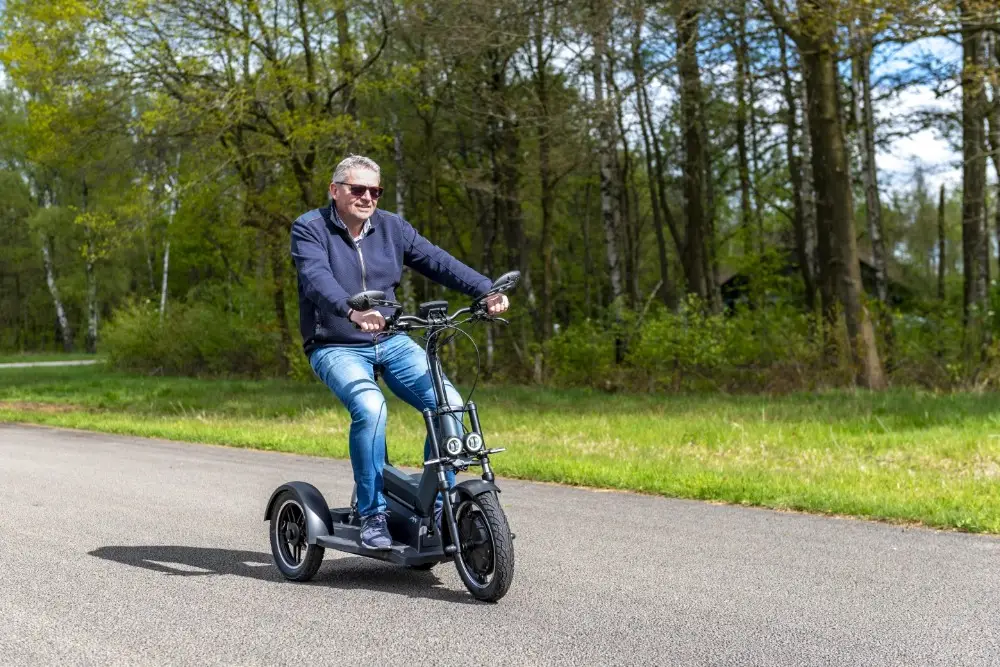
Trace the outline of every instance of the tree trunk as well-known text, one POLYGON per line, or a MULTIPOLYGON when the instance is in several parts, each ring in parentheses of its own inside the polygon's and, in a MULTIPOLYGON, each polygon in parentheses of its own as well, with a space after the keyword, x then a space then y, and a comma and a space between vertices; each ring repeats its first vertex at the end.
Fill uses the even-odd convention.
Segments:
POLYGON ((590 223, 590 204, 592 188, 590 181, 585 185, 584 204, 582 215, 583 256, 584 266, 584 292, 585 314, 588 319, 593 316, 592 288, 591 279, 595 274, 591 252, 590 223))
POLYGON ((160 322, 164 319, 166 306, 168 287, 169 265, 170 243, 169 234, 179 206, 179 180, 180 176, 179 171, 181 156, 179 151, 176 157, 175 171, 170 180, 171 186, 171 196, 168 213, 168 221, 165 233, 167 236, 164 252, 161 290, 159 312, 160 322))
POLYGON ((746 88, 748 64, 748 49, 746 37, 746 2, 739 1, 738 8, 737 42, 735 46, 736 70, 735 74, 736 94, 736 134, 738 171, 740 186, 740 230, 743 237, 743 251, 746 256, 753 254, 753 238, 751 192, 750 175, 747 142, 747 104, 746 88))
POLYGON ((550 144, 548 64, 544 49, 545 27, 545 7, 544 0, 538 0, 536 22, 534 34, 535 60, 535 69, 534 80, 539 112, 536 127, 539 150, 540 203, 542 222, 541 236, 542 278, 541 342, 547 340, 553 335, 553 256, 554 248, 552 204, 554 199, 553 186, 553 178, 550 160, 551 149, 550 144))
MULTIPOLYGON (((98 320, 97 295, 97 290, 95 268, 95 262, 96 252, 94 246, 93 232, 88 223, 85 227, 85 241, 84 245, 85 267, 87 302, 87 332, 85 340, 85 348, 88 353, 96 353, 98 320)), ((85 178, 82 183, 82 195, 83 213, 88 212, 89 204, 89 192, 87 183, 85 178)))
POLYGON ((284 223, 275 220, 275 237, 271 244, 271 256, 273 287, 273 300, 274 314, 279 330, 279 337, 277 350, 278 372, 281 377, 286 376, 290 371, 289 354, 292 348, 292 339, 289 327, 285 299, 285 287, 287 272, 287 264, 289 260, 286 249, 288 245, 284 231, 284 223))
MULTIPOLYGON (((875 157, 874 134, 874 113, 872 105, 870 64, 872 51, 870 38, 860 33, 852 20, 851 24, 853 56, 852 61, 852 77, 854 122, 857 126, 863 179, 866 198, 866 216, 875 273, 876 294, 879 301, 885 304, 888 300, 887 260, 881 214, 875 157)), ((868 24, 863 17, 861 31, 868 24)))
POLYGON ((350 33, 347 9, 348 4, 346 0, 337 0, 335 7, 335 16, 337 27, 338 58, 342 80, 346 86, 344 98, 344 113, 352 118, 356 118, 356 97, 354 91, 354 81, 356 74, 354 44, 350 33))
POLYGON ((937 295, 939 300, 944 301, 945 297, 946 244, 945 227, 945 185, 941 184, 940 189, 937 221, 938 241, 937 284, 937 295))
POLYGON ((809 104, 807 88, 805 84, 804 66, 801 66, 803 80, 799 87, 799 97, 801 102, 802 126, 799 136, 800 163, 802 178, 802 198, 803 226, 806 248, 806 256, 813 281, 813 296, 810 300, 815 310, 815 296, 817 288, 821 291, 820 298, 822 307, 822 291, 826 276, 825 269, 821 268, 818 257, 819 233, 817 227, 817 218, 815 184, 812 165, 811 133, 808 114, 809 104))
POLYGON ((749 101, 750 157, 750 181, 752 185, 753 201, 753 213, 756 224, 757 250, 760 255, 764 253, 766 246, 763 217, 764 209, 760 188, 759 167, 760 152, 759 145, 758 118, 757 108, 758 102, 756 82, 750 59, 751 53, 748 49, 747 54, 748 58, 746 67, 747 85, 749 101))
MULTIPOLYGON (((622 161, 617 160, 619 151, 615 150, 615 175, 617 207, 621 212, 621 238, 624 257, 624 278, 626 287, 627 303, 630 308, 636 308, 639 300, 638 277, 638 230, 637 209, 631 205, 629 185, 633 171, 629 145, 617 89, 614 89, 615 97, 614 107, 616 111, 618 126, 616 136, 621 137, 621 149, 622 161)), ((612 90, 612 80, 609 76, 609 90, 612 90)))
MULTIPOLYGON (((604 230, 606 257, 609 271, 611 291, 611 306, 615 320, 620 322, 623 294, 623 289, 617 237, 620 224, 620 211, 615 205, 614 180, 614 164, 616 144, 612 111, 606 107, 604 65, 607 50, 606 33, 610 20, 605 0, 595 0, 594 53, 592 62, 595 104, 598 116, 597 128, 599 140, 599 174, 602 217, 604 230)), ((624 357, 621 338, 616 334, 616 363, 621 363, 624 357)))
POLYGON ((851 352, 857 371, 857 380, 863 387, 880 390, 886 386, 886 378, 879 355, 872 320, 864 301, 853 216, 853 206, 847 154, 840 112, 834 24, 826 18, 832 15, 830 6, 819 6, 822 0, 809 0, 804 5, 807 14, 802 20, 811 32, 801 45, 806 72, 813 154, 812 158, 817 198, 817 226, 822 244, 823 230, 827 228, 832 245, 829 256, 830 272, 843 309, 851 352))
POLYGON ((86 253, 85 265, 88 323, 85 344, 87 353, 96 353, 98 324, 97 287, 93 255, 94 252, 90 230, 87 229, 85 255, 86 253))
POLYGON ((646 153, 647 169, 654 220, 654 230, 656 238, 661 280, 660 295, 665 306, 671 310, 675 310, 677 305, 677 295, 673 283, 670 279, 666 240, 663 228, 665 220, 671 211, 662 209, 666 199, 666 184, 662 176, 662 165, 658 165, 654 172, 653 158, 659 154, 658 145, 652 118, 652 113, 645 86, 645 74, 644 67, 636 50, 635 55, 636 61, 637 93, 639 105, 639 120, 646 153))
MULTIPOLYGON (((718 278, 719 274, 719 267, 717 254, 715 220, 716 202, 714 185, 715 181, 712 157, 709 149, 710 139, 707 135, 703 147, 702 163, 705 171, 704 175, 706 187, 706 214, 704 232, 704 265, 707 299, 712 312, 717 313, 721 312, 723 307, 718 278)), ((704 105, 701 106, 702 125, 704 128, 704 105)))
MULTIPOLYGON (((479 227, 483 230, 482 265, 484 274, 491 277, 494 273, 493 254, 493 248, 497 233, 497 220, 494 212, 483 203, 481 194, 477 193, 475 200, 477 203, 476 208, 479 227)), ((494 342, 494 327, 487 327, 486 340, 486 365, 484 378, 489 379, 493 374, 495 349, 494 342)))
POLYGON ((1000 262, 1000 30, 992 33, 991 38, 988 43, 987 68, 992 72, 991 81, 992 99, 989 105, 989 111, 987 115, 989 132, 989 146, 995 173, 997 177, 997 189, 994 214, 995 218, 994 231, 997 239, 998 249, 998 262, 1000 262))
POLYGON ((962 71, 963 203, 962 235, 963 241, 963 311, 970 347, 977 347, 983 342, 986 289, 982 267, 985 215, 985 188, 986 166, 984 115, 985 110, 981 29, 973 24, 974 19, 962 4, 962 19, 963 62, 962 71))
MULTIPOLYGON (((406 214, 405 207, 405 198, 407 190, 407 185, 404 167, 404 159, 402 135, 395 112, 393 112, 392 117, 394 140, 394 157, 396 172, 396 214, 405 219, 406 214)), ((412 274, 409 268, 404 266, 402 270, 400 289, 405 312, 415 312, 415 302, 413 288, 412 274)))
MULTIPOLYGON (((669 276, 669 266, 665 238, 663 228, 663 219, 660 207, 660 196, 658 190, 658 182, 654 173, 652 152, 650 143, 649 132, 644 111, 640 111, 639 116, 641 132, 644 144, 647 174, 649 182, 650 201, 652 209, 654 231, 657 244, 657 253, 660 276, 660 283, 659 296, 664 305, 672 310, 675 306, 676 298, 673 294, 669 276)), ((639 84, 638 98, 641 110, 642 100, 644 94, 642 88, 643 84, 639 84)))
POLYGON ((786 36, 779 31, 778 38, 784 100, 786 107, 785 111, 786 139, 785 145, 787 162, 792 188, 793 210, 793 228, 795 240, 797 260, 802 277, 807 309, 811 312, 815 309, 815 294, 804 208, 802 161, 796 150, 796 135, 798 131, 796 115, 797 106, 787 56, 786 36))
POLYGON ((43 234, 41 240, 41 246, 47 285, 54 304, 63 342, 64 351, 73 352, 73 336, 56 283, 51 255, 49 238, 43 234))
POLYGON ((704 299, 707 295, 704 262, 704 169, 703 160, 704 130, 700 111, 701 90, 700 73, 697 56, 699 9, 695 0, 680 0, 677 21, 678 72, 680 77, 681 119, 685 150, 685 159, 683 173, 686 221, 684 262, 688 292, 704 299))

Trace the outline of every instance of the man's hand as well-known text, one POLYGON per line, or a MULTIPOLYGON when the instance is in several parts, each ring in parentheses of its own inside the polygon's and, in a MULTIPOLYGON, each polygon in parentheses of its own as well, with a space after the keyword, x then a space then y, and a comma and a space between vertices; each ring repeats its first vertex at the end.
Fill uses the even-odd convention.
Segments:
POLYGON ((383 330, 387 324, 383 316, 378 310, 372 309, 364 311, 356 311, 352 310, 349 315, 349 319, 361 330, 365 332, 377 332, 383 330))
POLYGON ((509 308, 509 300, 505 294, 494 294, 487 297, 484 302, 487 308, 488 315, 494 316, 504 312, 509 308))

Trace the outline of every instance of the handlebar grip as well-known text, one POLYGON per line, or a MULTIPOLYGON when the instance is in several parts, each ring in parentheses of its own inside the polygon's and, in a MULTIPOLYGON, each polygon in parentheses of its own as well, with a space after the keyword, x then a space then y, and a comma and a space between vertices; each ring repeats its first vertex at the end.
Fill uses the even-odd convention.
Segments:
POLYGON ((354 295, 349 298, 347 302, 350 307, 357 311, 366 311, 372 309, 372 301, 385 300, 385 292, 376 290, 368 290, 354 295))

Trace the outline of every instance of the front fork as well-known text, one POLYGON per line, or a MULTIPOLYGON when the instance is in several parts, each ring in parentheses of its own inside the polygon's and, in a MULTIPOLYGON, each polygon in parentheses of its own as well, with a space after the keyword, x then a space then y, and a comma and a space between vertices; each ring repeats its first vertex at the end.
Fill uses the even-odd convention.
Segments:
MULTIPOLYGON (((436 428, 434 422, 435 412, 425 408, 422 412, 431 444, 433 458, 439 461, 435 464, 438 492, 442 495, 443 512, 448 529, 452 539, 451 544, 444 546, 444 553, 451 556, 456 554, 460 540, 453 505, 452 490, 448 485, 445 464, 442 462, 436 428)), ((480 458, 483 480, 492 483, 495 477, 489 462, 489 457, 485 453, 485 441, 483 454, 480 458)), ((472 429, 482 437, 482 433, 475 403, 469 402, 465 409, 469 412, 472 429)))
POLYGON ((444 463, 440 461, 441 457, 437 435, 437 429, 434 424, 435 412, 425 408, 422 412, 431 444, 431 453, 433 458, 438 461, 435 465, 438 492, 442 495, 443 510, 448 529, 452 537, 452 543, 443 547, 445 554, 452 556, 457 552, 458 532, 451 500, 451 490, 448 485, 444 463))

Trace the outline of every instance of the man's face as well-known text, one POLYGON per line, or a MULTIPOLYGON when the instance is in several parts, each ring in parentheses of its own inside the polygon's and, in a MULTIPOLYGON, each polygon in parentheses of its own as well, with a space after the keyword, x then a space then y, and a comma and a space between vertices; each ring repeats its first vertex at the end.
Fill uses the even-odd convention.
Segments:
POLYGON ((330 184, 330 196, 336 203, 337 208, 342 217, 348 216, 358 221, 366 220, 373 214, 378 201, 372 197, 369 187, 379 187, 379 176, 373 171, 365 169, 353 169, 348 171, 342 182, 330 184), (351 185, 356 191, 359 186, 367 186, 361 194, 353 194, 351 185))

